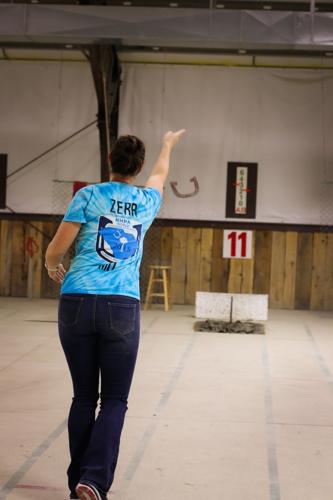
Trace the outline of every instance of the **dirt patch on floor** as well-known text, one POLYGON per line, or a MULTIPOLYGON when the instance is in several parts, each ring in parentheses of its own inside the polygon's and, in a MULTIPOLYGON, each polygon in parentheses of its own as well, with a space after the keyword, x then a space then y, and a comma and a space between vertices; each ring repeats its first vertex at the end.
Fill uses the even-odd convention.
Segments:
POLYGON ((214 320, 207 320, 203 321, 197 321, 194 325, 194 330, 204 332, 213 332, 235 334, 265 334, 265 329, 264 324, 260 323, 247 322, 237 321, 233 322, 229 322, 214 320))

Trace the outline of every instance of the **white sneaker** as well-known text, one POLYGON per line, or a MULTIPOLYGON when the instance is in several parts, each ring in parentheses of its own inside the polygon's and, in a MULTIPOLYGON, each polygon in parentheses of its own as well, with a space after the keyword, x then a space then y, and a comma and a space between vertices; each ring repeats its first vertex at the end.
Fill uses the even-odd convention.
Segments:
POLYGON ((97 488, 91 484, 87 482, 83 482, 78 484, 76 488, 76 492, 80 500, 107 500, 107 496, 99 492, 97 488))

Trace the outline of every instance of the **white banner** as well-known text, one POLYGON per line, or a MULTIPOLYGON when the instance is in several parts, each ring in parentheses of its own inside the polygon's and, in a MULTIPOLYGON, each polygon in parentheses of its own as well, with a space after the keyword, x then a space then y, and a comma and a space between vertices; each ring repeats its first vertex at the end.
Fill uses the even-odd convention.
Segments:
MULTIPOLYGON (((89 63, 25 61, 0 61, 0 153, 8 153, 8 175, 12 172, 83 127, 96 118, 97 103, 89 63)), ((7 203, 14 211, 26 213, 52 213, 54 208, 62 204, 61 200, 54 198, 61 196, 61 190, 55 194, 53 180, 78 180, 97 183, 100 179, 100 160, 98 130, 95 124, 91 127, 42 158, 8 179, 7 188, 7 203)))
MULTIPOLYGON (((197 179, 199 190, 195 195, 186 198, 177 196, 168 181, 165 192, 165 201, 160 216, 167 218, 205 220, 225 220, 227 162, 258 162, 258 176, 256 220, 261 222, 311 224, 321 224, 323 200, 322 182, 328 177, 333 180, 333 74, 330 70, 279 69, 124 64, 120 112, 120 134, 133 133, 144 139, 147 146, 147 163, 139 182, 143 183, 158 154, 163 132, 170 129, 187 128, 187 134, 181 144, 177 145, 172 157, 169 181, 177 183, 178 192, 183 195, 195 192, 193 178, 197 179)), ((333 225, 333 201, 330 218, 333 225)))
MULTIPOLYGON (((333 224, 332 189, 325 182, 333 180, 333 72, 329 70, 273 69, 162 65, 123 64, 119 127, 120 134, 133 133, 145 141, 147 149, 146 165, 137 182, 143 184, 160 150, 162 134, 169 129, 187 128, 187 134, 174 151, 162 209, 159 215, 166 218, 221 221, 225 218, 227 162, 258 162, 257 222, 320 224, 325 216, 325 224, 333 224)), ((0 61, 0 153, 8 154, 8 174, 96 118, 97 104, 89 63, 0 61)), ((100 178, 99 141, 97 127, 93 127, 8 180, 7 204, 18 212, 51 213, 53 206, 52 179, 78 180, 97 183, 100 178)), ((242 201, 239 196, 237 203, 247 201, 245 194, 242 201)))

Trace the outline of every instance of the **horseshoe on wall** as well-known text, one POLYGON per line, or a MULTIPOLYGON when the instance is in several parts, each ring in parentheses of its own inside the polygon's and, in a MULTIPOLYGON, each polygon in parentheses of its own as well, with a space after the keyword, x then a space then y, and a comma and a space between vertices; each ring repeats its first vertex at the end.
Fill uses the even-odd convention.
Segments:
POLYGON ((196 177, 195 176, 190 179, 190 182, 193 182, 194 186, 194 191, 191 193, 183 194, 179 192, 177 186, 178 186, 178 182, 172 181, 170 183, 172 190, 175 195, 176 196, 180 198, 186 198, 194 196, 199 192, 199 183, 196 177))

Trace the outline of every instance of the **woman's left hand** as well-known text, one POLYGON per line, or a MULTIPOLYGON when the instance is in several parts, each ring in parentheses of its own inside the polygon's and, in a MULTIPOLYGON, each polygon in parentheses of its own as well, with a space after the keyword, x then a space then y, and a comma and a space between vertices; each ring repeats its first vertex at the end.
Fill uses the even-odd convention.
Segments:
POLYGON ((48 270, 48 274, 51 279, 56 282, 61 284, 63 282, 66 271, 66 270, 62 264, 59 264, 58 268, 56 271, 52 271, 48 270))

